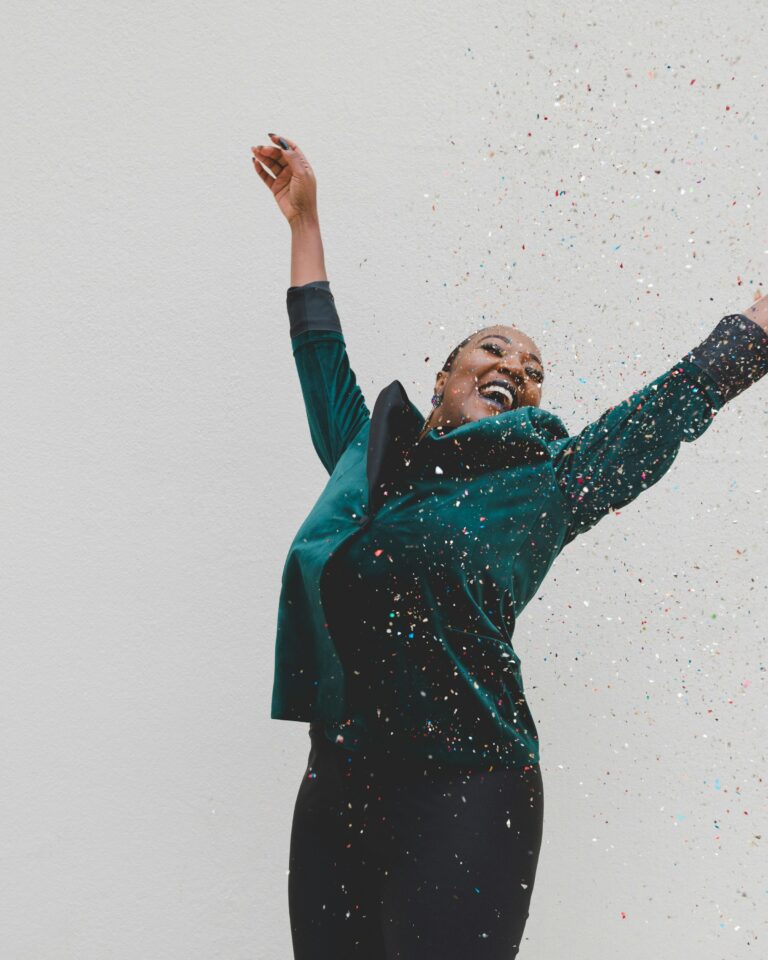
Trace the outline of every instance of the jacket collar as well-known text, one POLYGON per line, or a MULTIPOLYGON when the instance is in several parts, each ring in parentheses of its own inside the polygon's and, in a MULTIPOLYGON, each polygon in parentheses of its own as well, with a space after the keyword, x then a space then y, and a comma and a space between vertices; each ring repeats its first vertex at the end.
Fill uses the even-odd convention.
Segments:
POLYGON ((415 443, 427 419, 409 399, 399 380, 394 380, 378 394, 371 416, 366 463, 367 471, 369 513, 374 514, 384 501, 386 486, 407 474, 410 480, 436 480, 436 474, 449 478, 468 480, 485 471, 528 465, 548 459, 550 455, 548 444, 568 436, 567 428, 555 414, 537 407, 517 408, 504 414, 462 424, 445 433, 431 429, 420 442, 415 443))
POLYGON ((404 463, 408 452, 422 428, 426 419, 409 399, 400 381, 394 380, 380 392, 375 402, 370 425, 367 455, 367 475, 370 513, 375 513, 384 498, 383 484, 397 474, 404 463))

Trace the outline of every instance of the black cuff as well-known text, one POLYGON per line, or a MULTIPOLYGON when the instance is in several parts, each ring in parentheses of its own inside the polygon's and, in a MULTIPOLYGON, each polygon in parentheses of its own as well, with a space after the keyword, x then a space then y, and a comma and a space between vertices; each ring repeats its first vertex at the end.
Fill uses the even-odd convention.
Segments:
POLYGON ((695 364, 714 380, 725 402, 733 399, 768 372, 768 333, 759 324, 742 314, 734 314, 723 317, 711 333, 683 358, 695 364))
POLYGON ((291 339, 308 330, 333 330, 341 333, 341 326, 328 280, 319 280, 296 286, 289 287, 287 291, 287 307, 289 318, 291 339))

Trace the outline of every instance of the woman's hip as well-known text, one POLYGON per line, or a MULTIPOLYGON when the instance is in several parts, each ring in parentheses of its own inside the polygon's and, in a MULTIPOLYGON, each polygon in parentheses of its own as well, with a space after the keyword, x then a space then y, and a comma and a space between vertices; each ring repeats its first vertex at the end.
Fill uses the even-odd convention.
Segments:
POLYGON ((441 843, 455 836, 454 847, 463 849, 464 844, 478 844, 492 855, 494 847, 503 858, 505 849, 516 845, 513 839, 525 835, 529 848, 538 850, 543 824, 544 792, 540 766, 536 764, 513 768, 496 767, 487 770, 402 760, 390 753, 348 750, 325 737, 321 728, 314 726, 311 732, 311 749, 297 799, 297 810, 314 811, 332 822, 336 817, 348 824, 346 831, 362 830, 369 848, 378 849, 383 858, 393 845, 441 843))
POLYGON ((309 760, 296 799, 291 840, 290 899, 296 956, 302 960, 330 956, 314 945, 332 943, 335 957, 365 956, 372 960, 394 957, 410 958, 436 954, 448 960, 476 955, 491 960, 516 958, 529 910, 541 844, 543 820, 543 786, 539 765, 485 771, 455 767, 439 770, 400 765, 391 759, 350 751, 326 739, 313 737, 309 760))

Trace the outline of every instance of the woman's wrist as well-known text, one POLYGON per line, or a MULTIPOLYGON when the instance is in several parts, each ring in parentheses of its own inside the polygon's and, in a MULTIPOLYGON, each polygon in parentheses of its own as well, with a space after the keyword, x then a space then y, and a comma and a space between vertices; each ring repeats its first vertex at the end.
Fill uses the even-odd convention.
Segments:
POLYGON ((298 214, 288 221, 292 231, 297 231, 304 232, 310 230, 319 230, 319 219, 317 211, 313 211, 315 212, 298 214))
POLYGON ((328 280, 325 270, 323 245, 317 213, 294 218, 290 223, 292 239, 291 246, 291 286, 298 286, 316 280, 328 280))
POLYGON ((768 333, 768 296, 762 296, 748 308, 742 312, 748 319, 752 320, 762 327, 768 333))

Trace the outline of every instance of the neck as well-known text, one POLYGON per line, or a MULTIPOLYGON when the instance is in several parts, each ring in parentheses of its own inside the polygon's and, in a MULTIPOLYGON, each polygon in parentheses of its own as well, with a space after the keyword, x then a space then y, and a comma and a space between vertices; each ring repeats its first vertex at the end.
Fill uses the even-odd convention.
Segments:
POLYGON ((445 430, 444 426, 440 423, 432 423, 432 413, 429 414, 416 440, 416 443, 420 442, 431 430, 436 429, 440 432, 445 430))
POLYGON ((416 442, 420 442, 432 428, 432 426, 430 422, 431 418, 431 414, 426 420, 422 428, 417 437, 416 442))

